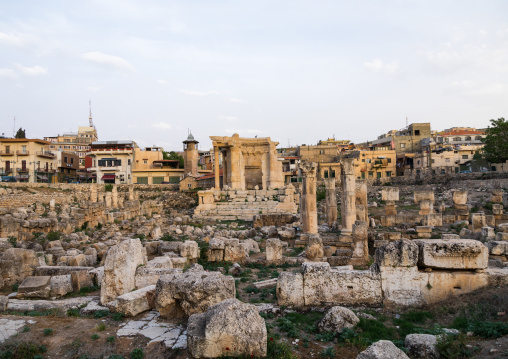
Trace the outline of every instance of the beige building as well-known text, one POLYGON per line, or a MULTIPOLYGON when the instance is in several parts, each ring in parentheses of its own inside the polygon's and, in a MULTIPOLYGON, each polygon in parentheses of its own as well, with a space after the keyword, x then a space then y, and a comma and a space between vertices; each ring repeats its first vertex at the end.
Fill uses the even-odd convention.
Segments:
POLYGON ((0 141, 0 172, 2 176, 14 176, 18 181, 25 182, 52 182, 55 175, 57 167, 56 154, 49 150, 50 143, 46 141, 38 139, 20 139, 2 138, 0 141))
POLYGON ((422 169, 430 169, 435 174, 451 174, 469 170, 469 165, 473 159, 475 153, 479 146, 468 146, 467 145, 439 150, 427 151, 416 155, 414 161, 414 167, 416 174, 420 174, 422 169))
POLYGON ((95 127, 89 126, 78 126, 78 132, 74 132, 66 133, 52 137, 44 137, 44 140, 51 142, 48 148, 52 151, 60 151, 77 154, 80 160, 80 166, 84 167, 86 154, 90 151, 92 142, 94 142, 98 140, 97 132, 95 127))
POLYGON ((360 150, 360 156, 354 160, 354 168, 356 179, 366 179, 385 178, 396 177, 396 150, 378 149, 373 150, 360 150))
POLYGON ((90 151, 86 154, 91 158, 91 166, 88 170, 92 172, 96 179, 97 183, 106 183, 129 184, 133 183, 132 174, 132 170, 134 162, 134 156, 135 150, 139 146, 133 141, 99 141, 92 142, 90 151))
POLYGON ((284 187, 284 179, 282 171, 282 163, 279 161, 276 148, 278 142, 271 141, 270 137, 264 138, 241 138, 237 133, 230 137, 222 136, 211 136, 214 152, 215 189, 220 189, 219 161, 222 154, 223 178, 223 185, 233 189, 253 189, 257 186, 260 189, 272 189, 284 187))

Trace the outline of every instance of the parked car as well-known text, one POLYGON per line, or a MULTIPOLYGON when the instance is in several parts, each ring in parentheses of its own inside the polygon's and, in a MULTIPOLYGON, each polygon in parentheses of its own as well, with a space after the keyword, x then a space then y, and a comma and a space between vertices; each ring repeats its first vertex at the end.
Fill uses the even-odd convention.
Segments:
POLYGON ((1 176, 0 179, 1 177, 1 182, 17 182, 17 179, 13 176, 1 176))

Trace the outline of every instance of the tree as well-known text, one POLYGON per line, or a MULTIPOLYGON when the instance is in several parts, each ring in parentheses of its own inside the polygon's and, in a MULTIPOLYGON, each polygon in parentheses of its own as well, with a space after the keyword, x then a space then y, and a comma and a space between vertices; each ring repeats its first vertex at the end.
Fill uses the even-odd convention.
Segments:
POLYGON ((24 130, 21 128, 20 127, 15 136, 16 139, 22 139, 26 138, 25 130, 24 130))
POLYGON ((500 163, 504 162, 508 160, 508 122, 504 118, 500 118, 496 120, 491 118, 491 124, 486 131, 486 137, 482 141, 486 144, 483 148, 483 153, 486 159, 487 160, 492 163, 500 163))
POLYGON ((179 162, 179 166, 180 168, 184 168, 184 160, 183 156, 182 156, 177 153, 173 151, 169 152, 163 151, 163 159, 166 160, 178 160, 179 162))

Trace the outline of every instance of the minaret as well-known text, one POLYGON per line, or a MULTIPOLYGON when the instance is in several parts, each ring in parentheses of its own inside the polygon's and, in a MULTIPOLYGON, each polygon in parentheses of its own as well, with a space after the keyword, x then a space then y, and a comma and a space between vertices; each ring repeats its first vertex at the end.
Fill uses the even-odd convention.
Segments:
POLYGON ((183 141, 184 147, 184 177, 192 176, 197 178, 198 174, 198 164, 199 156, 197 147, 198 141, 194 139, 193 135, 189 132, 187 140, 183 141))

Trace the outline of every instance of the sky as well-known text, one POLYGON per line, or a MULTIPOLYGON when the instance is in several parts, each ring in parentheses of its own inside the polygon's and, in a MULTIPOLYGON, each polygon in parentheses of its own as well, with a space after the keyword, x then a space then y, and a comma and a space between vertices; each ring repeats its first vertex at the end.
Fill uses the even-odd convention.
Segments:
POLYGON ((78 126, 87 126, 91 99, 93 120, 101 140, 135 140, 140 147, 159 145, 166 150, 181 150, 190 129, 204 151, 211 147, 210 136, 270 137, 282 147, 316 143, 330 137, 360 142, 374 139, 392 129, 400 129, 413 122, 430 122, 433 130, 441 130, 455 126, 487 127, 491 118, 508 117, 508 0, 349 0, 236 0, 126 1, 118 0, 46 1, 2 0, 0 4, 0 133, 10 136, 21 126, 30 139, 77 131, 78 126))

